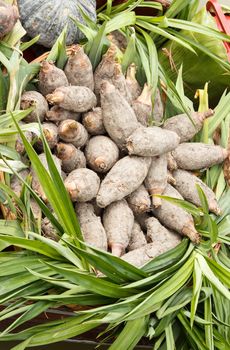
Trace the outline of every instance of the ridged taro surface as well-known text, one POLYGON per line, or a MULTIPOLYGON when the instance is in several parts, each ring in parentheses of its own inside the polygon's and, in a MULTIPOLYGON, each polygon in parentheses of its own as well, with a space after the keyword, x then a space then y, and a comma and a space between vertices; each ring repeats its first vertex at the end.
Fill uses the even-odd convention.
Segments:
POLYGON ((96 20, 96 1, 92 0, 18 0, 18 4, 19 8, 21 21, 29 36, 34 37, 40 33, 39 43, 47 47, 51 47, 60 34, 67 22, 68 26, 67 44, 71 44, 79 42, 83 35, 77 28, 73 21, 68 17, 71 16, 82 22, 83 22, 79 7, 83 10, 85 14, 93 20, 96 20))

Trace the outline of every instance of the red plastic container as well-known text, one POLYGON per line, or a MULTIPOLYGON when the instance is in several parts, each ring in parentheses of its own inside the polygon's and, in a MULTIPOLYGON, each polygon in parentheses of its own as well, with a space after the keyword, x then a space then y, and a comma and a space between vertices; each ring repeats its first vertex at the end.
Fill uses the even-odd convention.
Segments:
MULTIPOLYGON (((207 11, 208 11, 213 15, 215 19, 219 30, 224 33, 230 35, 230 15, 224 14, 220 5, 217 1, 218 0, 209 0, 206 5, 207 11)), ((230 43, 228 42, 224 42, 224 44, 226 48, 229 62, 230 62, 230 43)))

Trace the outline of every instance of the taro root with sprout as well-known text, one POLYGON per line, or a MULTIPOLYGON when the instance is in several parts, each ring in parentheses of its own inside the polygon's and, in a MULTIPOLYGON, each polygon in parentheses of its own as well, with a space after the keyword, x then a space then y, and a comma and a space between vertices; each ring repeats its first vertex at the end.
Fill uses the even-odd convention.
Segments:
POLYGON ((201 129, 203 125, 204 120, 209 117, 213 115, 215 113, 210 109, 205 112, 201 113, 202 112, 196 112, 192 113, 190 117, 185 114, 181 114, 170 118, 164 123, 163 128, 169 130, 176 132, 180 138, 180 142, 186 142, 192 139, 201 129))
POLYGON ((216 197, 213 191, 200 179, 196 176, 189 172, 184 170, 178 169, 173 172, 173 176, 175 180, 175 187, 179 193, 183 196, 183 198, 192 203, 198 206, 202 206, 199 196, 198 192, 197 185, 200 186, 204 193, 206 197, 208 204, 209 210, 217 215, 220 215, 221 211, 218 205, 216 197))
POLYGON ((84 52, 84 48, 79 45, 75 45, 71 47, 71 53, 65 66, 64 71, 69 83, 69 84, 74 85, 81 86, 85 86, 91 90, 93 91, 94 89, 94 83, 93 68, 89 58, 88 57, 84 52))
POLYGON ((106 133, 106 131, 104 127, 103 120, 102 109, 99 107, 94 108, 88 112, 83 114, 83 117, 82 122, 85 127, 89 133, 89 134, 94 135, 102 135, 106 133))
POLYGON ((112 254, 119 256, 123 255, 130 241, 132 231, 134 222, 134 216, 126 201, 124 200, 117 201, 107 206, 104 212, 103 217, 103 223, 107 236, 108 240, 108 244, 111 250, 112 254))
POLYGON ((86 242, 94 247, 107 251, 107 245, 108 247, 106 233, 101 221, 101 218, 95 214, 94 207, 92 204, 88 203, 77 203, 75 207, 76 212, 78 217, 82 232, 84 238, 86 242))
POLYGON ((126 140, 126 146, 130 155, 147 156, 153 157, 154 156, 158 156, 171 151, 175 149, 178 145, 180 140, 179 136, 173 131, 165 130, 159 127, 155 126, 156 127, 140 127, 133 132, 126 140))
POLYGON ((56 105, 52 107, 51 108, 46 114, 46 120, 51 121, 49 122, 59 123, 64 120, 68 119, 72 119, 78 121, 80 120, 81 114, 79 113, 70 111, 62 108, 56 105))
MULTIPOLYGON (((163 198, 161 205, 153 210, 154 214, 159 220, 163 224, 168 228, 177 232, 182 235, 189 237, 191 241, 197 244, 200 240, 200 237, 194 225, 193 219, 191 215, 183 209, 175 204, 163 198)), ((184 199, 177 190, 168 184, 163 194, 165 196, 171 197, 177 199, 184 199)))
POLYGON ((22 96, 21 99, 21 109, 25 110, 31 107, 34 107, 34 110, 28 115, 24 118, 24 122, 30 123, 31 122, 37 122, 38 118, 42 123, 48 111, 48 104, 46 100, 43 96, 43 95, 36 91, 25 91, 22 96))
POLYGON ((74 170, 80 168, 85 168, 86 166, 86 159, 84 153, 73 145, 74 144, 59 142, 56 147, 56 154, 59 159, 61 159, 62 163, 62 169, 65 173, 69 173, 74 170))
POLYGON ((100 183, 100 179, 96 173, 89 169, 85 168, 80 168, 72 171, 67 177, 64 181, 64 183, 65 187, 69 194, 72 201, 75 202, 75 201, 80 202, 86 202, 91 200, 96 197, 97 194, 99 189, 100 183))
POLYGON ((45 96, 52 93, 54 90, 60 87, 69 86, 68 81, 66 76, 64 72, 60 68, 56 67, 53 63, 45 61, 44 60, 41 64, 41 69, 40 69, 38 86, 41 93, 45 96))
POLYGON ((104 126, 111 139, 117 144, 119 148, 124 148, 126 140, 139 126, 136 116, 133 110, 129 104, 125 99, 113 85, 106 81, 102 84, 101 91, 101 105, 103 116, 103 120, 104 126))
POLYGON ((228 151, 220 146, 215 145, 211 145, 203 143, 197 143, 181 143, 173 152, 172 150, 172 155, 178 167, 185 170, 199 170, 204 168, 208 168, 214 165, 222 163, 226 159, 228 155, 228 151))
POLYGON ((90 168, 97 172, 102 173, 108 172, 117 161, 118 161, 119 157, 119 150, 117 146, 109 137, 100 135, 102 136, 96 136, 91 138, 87 144, 85 151, 85 154, 87 162, 90 168))
POLYGON ((152 99, 151 101, 152 95, 152 87, 147 84, 145 84, 143 90, 141 94, 132 104, 133 109, 136 115, 137 119, 142 125, 147 126, 150 120, 152 113, 152 99))
POLYGON ((97 195, 97 203, 99 207, 106 207, 111 203, 115 201, 120 200, 127 196, 137 189, 143 182, 148 172, 151 162, 151 158, 147 157, 143 157, 131 156, 133 157, 126 156, 118 161, 112 168, 106 176, 102 181, 99 191, 97 195))
POLYGON ((60 139, 68 143, 72 143, 75 147, 83 147, 86 143, 88 139, 88 134, 86 130, 82 124, 76 121, 67 119, 67 120, 62 121, 59 125, 58 130, 58 132, 60 139))
POLYGON ((47 95, 46 97, 49 103, 53 104, 65 109, 75 112, 85 112, 95 107, 96 107, 97 101, 96 97, 92 91, 88 88, 84 86, 62 86, 55 89, 53 93, 47 95))
POLYGON ((127 201, 130 207, 134 213, 135 214, 137 215, 150 211, 151 205, 151 200, 147 190, 143 184, 139 187, 127 197, 127 201))

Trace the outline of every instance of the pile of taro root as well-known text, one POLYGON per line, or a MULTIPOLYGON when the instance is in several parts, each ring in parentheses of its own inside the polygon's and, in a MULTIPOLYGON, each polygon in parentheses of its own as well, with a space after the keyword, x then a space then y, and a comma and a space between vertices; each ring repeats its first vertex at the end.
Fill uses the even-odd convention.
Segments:
MULTIPOLYGON (((159 91, 157 91, 152 114, 151 89, 147 84, 142 89, 135 78, 136 68, 134 64, 129 67, 125 78, 122 72, 120 63, 116 61, 116 47, 112 44, 93 73, 89 57, 84 52, 83 47, 74 46, 63 71, 47 61, 42 62, 38 80, 38 91, 27 91, 22 94, 21 108, 26 109, 32 105, 34 109, 22 122, 36 122, 38 116, 42 123, 44 134, 52 151, 56 166, 62 175, 65 186, 75 207, 85 241, 99 249, 106 250, 137 266, 141 266, 151 259, 178 245, 184 235, 196 244, 200 242, 200 236, 196 230, 192 216, 174 203, 158 197, 162 195, 186 200, 198 206, 201 205, 196 183, 202 188, 207 198, 210 212, 220 214, 215 195, 212 190, 192 173, 222 163, 227 156, 227 151, 220 146, 191 142, 195 134, 201 130, 204 120, 213 114, 212 110, 208 110, 204 113, 192 112, 190 119, 186 114, 176 115, 163 122, 163 109, 159 91), (148 126, 152 115, 154 123, 161 126, 148 126)), ((42 218, 42 233, 53 239, 59 239, 47 218, 42 218)), ((33 190, 47 203, 47 198, 39 183, 36 173, 31 169, 33 190)), ((41 140, 35 139, 34 146, 41 161, 48 169, 41 140)), ((19 138, 15 147, 23 155, 25 150, 19 138)), ((19 187, 16 178, 12 177, 12 188, 17 192, 19 187)), ((27 131, 27 139, 32 140, 34 136, 27 131)), ((25 170, 21 173, 25 178, 29 171, 25 170)))

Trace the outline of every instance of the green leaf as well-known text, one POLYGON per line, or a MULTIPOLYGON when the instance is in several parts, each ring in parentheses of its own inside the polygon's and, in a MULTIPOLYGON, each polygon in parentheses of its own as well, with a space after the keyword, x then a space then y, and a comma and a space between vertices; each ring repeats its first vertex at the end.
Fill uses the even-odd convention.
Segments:
POLYGON ((109 348, 109 350, 113 350, 122 349, 131 350, 135 348, 139 341, 145 334, 147 332, 147 328, 149 320, 149 316, 144 316, 146 317, 139 318, 135 320, 129 321, 126 324, 123 330, 109 348))
POLYGON ((166 342, 167 350, 174 350, 176 349, 175 347, 175 343, 172 329, 172 325, 171 323, 166 327, 165 332, 166 338, 166 342))
POLYGON ((153 306, 163 301, 169 297, 182 287, 187 281, 190 278, 193 268, 194 257, 190 257, 190 258, 172 277, 165 282, 156 290, 151 293, 149 297, 148 297, 135 308, 127 315, 127 319, 134 319, 148 314, 152 312, 153 306))
POLYGON ((109 297, 116 298, 120 298, 127 297, 134 294, 139 292, 133 288, 121 287, 115 284, 94 276, 95 275, 91 275, 81 272, 76 269, 61 268, 53 265, 46 262, 50 268, 51 268, 73 283, 81 286, 92 292, 109 297))
POLYGON ((230 293, 227 289, 220 281, 216 275, 212 271, 204 257, 202 255, 198 254, 196 257, 198 263, 203 274, 211 284, 217 288, 220 293, 228 299, 230 299, 230 293))
POLYGON ((194 323, 198 303, 202 285, 202 272, 198 263, 196 259, 195 259, 194 263, 193 278, 193 291, 191 303, 191 316, 190 320, 191 328, 193 327, 193 323, 194 323))

